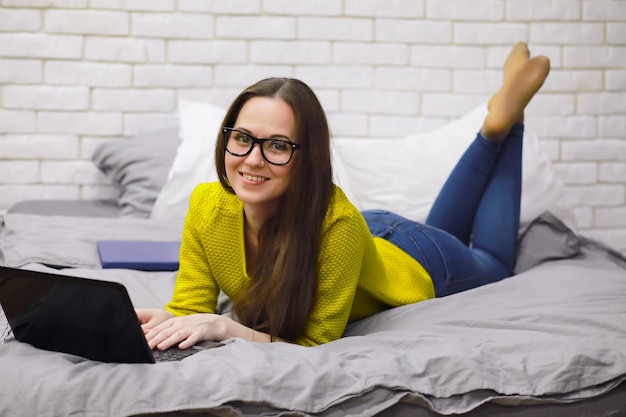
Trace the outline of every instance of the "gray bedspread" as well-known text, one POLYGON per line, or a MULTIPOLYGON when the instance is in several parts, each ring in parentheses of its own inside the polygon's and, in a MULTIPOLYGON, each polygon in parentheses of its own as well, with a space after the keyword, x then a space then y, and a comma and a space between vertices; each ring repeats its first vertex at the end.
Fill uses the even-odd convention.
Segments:
MULTIPOLYGON (((221 416, 277 415, 370 416, 394 409, 447 415, 476 411, 482 404, 528 406, 577 402, 611 392, 626 379, 626 271, 622 258, 562 228, 558 220, 546 213, 528 230, 520 255, 519 274, 505 280, 459 294, 392 309, 350 325, 342 339, 312 349, 283 343, 260 344, 238 339, 227 340, 224 347, 204 351, 179 362, 150 365, 104 364, 60 353, 42 351, 10 339, 6 321, 0 323, 4 343, 0 343, 0 416, 125 416, 183 411, 221 416), (552 244, 535 251, 531 239, 552 244)), ((6 214, 0 234, 0 264, 46 270, 48 265, 69 266, 63 273, 125 283, 136 307, 162 306, 170 298, 176 273, 100 269, 93 243, 97 238, 172 238, 180 233, 181 224, 158 224, 146 219, 97 219, 63 218, 6 214)))

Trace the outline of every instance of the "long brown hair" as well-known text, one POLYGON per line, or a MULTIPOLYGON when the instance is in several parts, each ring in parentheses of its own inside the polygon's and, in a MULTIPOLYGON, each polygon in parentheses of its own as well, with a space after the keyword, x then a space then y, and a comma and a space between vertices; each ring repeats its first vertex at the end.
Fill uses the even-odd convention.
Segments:
MULTIPOLYGON (((332 173, 330 153, 330 134, 325 112, 313 91, 301 80, 286 78, 269 78, 260 81, 244 90, 232 103, 224 119, 222 127, 233 127, 244 104, 253 97, 280 98, 290 105, 295 115, 295 134, 301 147, 296 158, 290 162, 294 164, 290 185, 282 199, 282 203, 277 215, 265 223, 259 233, 259 263, 251 274, 251 283, 234 303, 234 313, 242 323, 255 329, 269 333, 274 338, 279 337, 289 341, 294 341, 304 334, 310 314, 316 302, 322 227, 333 193, 332 173)), ((226 178, 224 136, 220 129, 215 155, 217 173, 223 187, 230 192, 234 193, 226 178)))

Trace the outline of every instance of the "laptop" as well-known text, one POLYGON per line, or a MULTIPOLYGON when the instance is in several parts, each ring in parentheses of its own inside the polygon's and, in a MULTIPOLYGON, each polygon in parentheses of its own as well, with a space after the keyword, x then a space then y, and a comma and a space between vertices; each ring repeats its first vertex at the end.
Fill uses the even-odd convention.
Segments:
POLYGON ((134 269, 148 271, 174 271, 179 269, 179 256, 181 241, 156 241, 134 240, 101 240, 96 242, 102 268, 117 268, 134 269))
POLYGON ((184 350, 174 348, 163 351, 151 351, 146 340, 126 289, 122 284, 118 283, 15 268, 0 267, 0 303, 13 333, 15 339, 42 349, 73 354, 97 361, 116 363, 151 363, 168 360, 178 360, 204 349, 221 346, 220 342, 206 342, 184 350))

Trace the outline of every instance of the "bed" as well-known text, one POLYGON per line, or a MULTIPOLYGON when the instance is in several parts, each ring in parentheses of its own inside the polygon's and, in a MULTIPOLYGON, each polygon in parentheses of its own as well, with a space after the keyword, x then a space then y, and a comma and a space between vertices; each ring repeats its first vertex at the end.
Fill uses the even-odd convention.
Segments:
MULTIPOLYGON (((139 365, 100 363, 65 354, 40 350, 14 340, 3 314, 0 321, 0 416, 381 416, 615 416, 626 415, 626 260, 621 254, 577 232, 570 208, 563 201, 562 187, 542 153, 535 135, 528 130, 525 145, 523 203, 516 275, 503 281, 447 297, 392 309, 349 325, 342 339, 311 349, 284 343, 260 344, 238 339, 227 340, 222 347, 201 352, 179 362, 139 365)), ((101 268, 95 246, 96 239, 127 239, 171 240, 180 238, 188 194, 197 182, 213 180, 210 154, 213 142, 203 132, 214 131, 224 111, 207 103, 180 102, 180 127, 150 132, 131 139, 107 142, 94 153, 94 162, 119 190, 119 197, 111 200, 73 201, 27 201, 14 205, 2 218, 0 230, 0 264, 124 283, 135 307, 162 307, 170 298, 177 273, 101 268)), ((433 132, 396 139, 337 138, 333 145, 337 181, 356 204, 363 208, 391 208, 413 218, 422 219, 438 188, 485 111, 482 106, 433 132), (407 152, 387 155, 381 141, 402 140, 407 152), (415 199, 405 198, 411 186, 421 191, 415 199), (409 175, 417 184, 401 183, 409 175)), ((219 308, 227 315, 229 301, 223 296, 219 308)))

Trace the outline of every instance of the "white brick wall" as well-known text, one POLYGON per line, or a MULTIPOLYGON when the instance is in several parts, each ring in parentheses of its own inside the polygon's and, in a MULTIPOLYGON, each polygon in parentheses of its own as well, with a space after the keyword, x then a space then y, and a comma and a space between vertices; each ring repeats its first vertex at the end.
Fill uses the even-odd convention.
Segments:
POLYGON ((498 86, 501 64, 512 42, 526 40, 534 52, 550 55, 553 70, 542 91, 527 110, 527 121, 541 138, 541 146, 567 188, 566 195, 575 212, 581 232, 626 252, 626 0, 325 0, 312 2, 304 0, 0 0, 0 212, 22 198, 104 198, 114 196, 116 191, 89 160, 97 144, 141 131, 176 124, 177 101, 181 98, 212 101, 225 107, 241 88, 270 75, 299 77, 314 87, 328 112, 333 133, 338 136, 393 137, 434 129, 485 101, 498 86))

